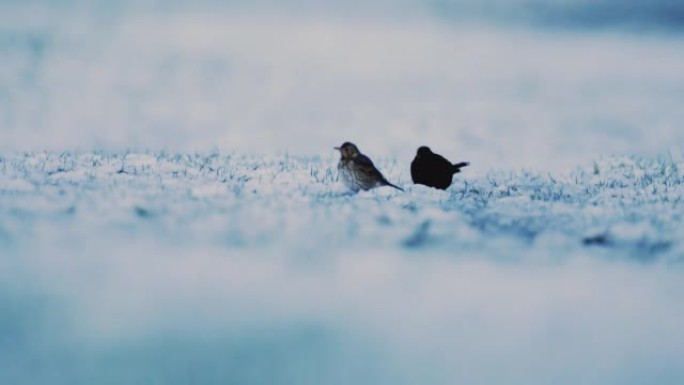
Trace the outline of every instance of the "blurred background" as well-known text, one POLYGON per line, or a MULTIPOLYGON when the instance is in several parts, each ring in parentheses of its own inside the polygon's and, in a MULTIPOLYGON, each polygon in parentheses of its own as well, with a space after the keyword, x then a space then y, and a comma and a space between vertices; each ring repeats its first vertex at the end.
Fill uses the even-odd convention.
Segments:
POLYGON ((215 149, 255 154, 335 155, 331 148, 345 140, 355 141, 370 156, 396 158, 407 164, 418 145, 427 144, 452 158, 469 159, 480 166, 472 169, 521 168, 566 169, 608 154, 658 155, 684 140, 684 38, 684 3, 672 0, 506 0, 290 1, 214 1, 0 0, 0 151, 7 152, 50 149, 207 151, 215 149))

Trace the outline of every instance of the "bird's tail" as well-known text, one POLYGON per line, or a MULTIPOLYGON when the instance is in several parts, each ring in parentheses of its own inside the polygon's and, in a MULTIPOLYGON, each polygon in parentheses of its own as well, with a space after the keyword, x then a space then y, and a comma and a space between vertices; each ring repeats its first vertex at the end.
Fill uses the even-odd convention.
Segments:
POLYGON ((395 185, 386 180, 383 181, 385 185, 392 187, 401 191, 404 192, 404 190, 402 188, 395 185))
POLYGON ((459 173, 461 170, 461 168, 465 167, 470 165, 470 162, 459 162, 461 163, 457 163, 452 166, 452 170, 454 174, 459 173))

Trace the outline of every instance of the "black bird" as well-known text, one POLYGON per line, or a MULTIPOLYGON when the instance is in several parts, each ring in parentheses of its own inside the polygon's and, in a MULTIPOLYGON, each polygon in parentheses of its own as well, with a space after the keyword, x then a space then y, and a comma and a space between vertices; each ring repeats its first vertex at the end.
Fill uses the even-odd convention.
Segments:
POLYGON ((462 168, 468 166, 470 162, 462 162, 453 164, 442 156, 434 153, 426 146, 420 146, 415 157, 411 164, 411 174, 414 184, 422 184, 427 186, 445 190, 451 185, 453 175, 460 172, 462 168))

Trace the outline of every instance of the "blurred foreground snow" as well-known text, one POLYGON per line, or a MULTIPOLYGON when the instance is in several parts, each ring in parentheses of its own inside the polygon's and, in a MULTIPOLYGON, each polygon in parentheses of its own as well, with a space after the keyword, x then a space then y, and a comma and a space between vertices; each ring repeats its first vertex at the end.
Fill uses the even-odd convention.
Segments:
POLYGON ((406 194, 383 188, 349 197, 336 181, 335 158, 262 157, 215 153, 197 154, 45 153, 0 157, 0 341, 0 382, 18 384, 164 383, 312 384, 329 383, 390 384, 516 383, 677 384, 684 376, 679 357, 684 353, 682 289, 684 164, 671 155, 660 158, 605 158, 562 176, 504 169, 475 178, 464 172, 447 192, 411 185, 406 160, 378 159, 378 166, 407 190, 406 194))

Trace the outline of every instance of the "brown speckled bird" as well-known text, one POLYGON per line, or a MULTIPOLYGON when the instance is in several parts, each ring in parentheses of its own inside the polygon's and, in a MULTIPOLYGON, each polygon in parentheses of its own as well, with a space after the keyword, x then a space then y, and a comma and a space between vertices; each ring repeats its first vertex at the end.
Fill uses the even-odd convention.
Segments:
POLYGON ((355 144, 349 142, 345 142, 339 147, 334 148, 340 151, 341 157, 338 165, 338 169, 341 180, 348 188, 354 192, 361 190, 369 190, 373 188, 384 186, 390 186, 404 192, 403 189, 389 182, 376 168, 370 158, 361 153, 355 144))

